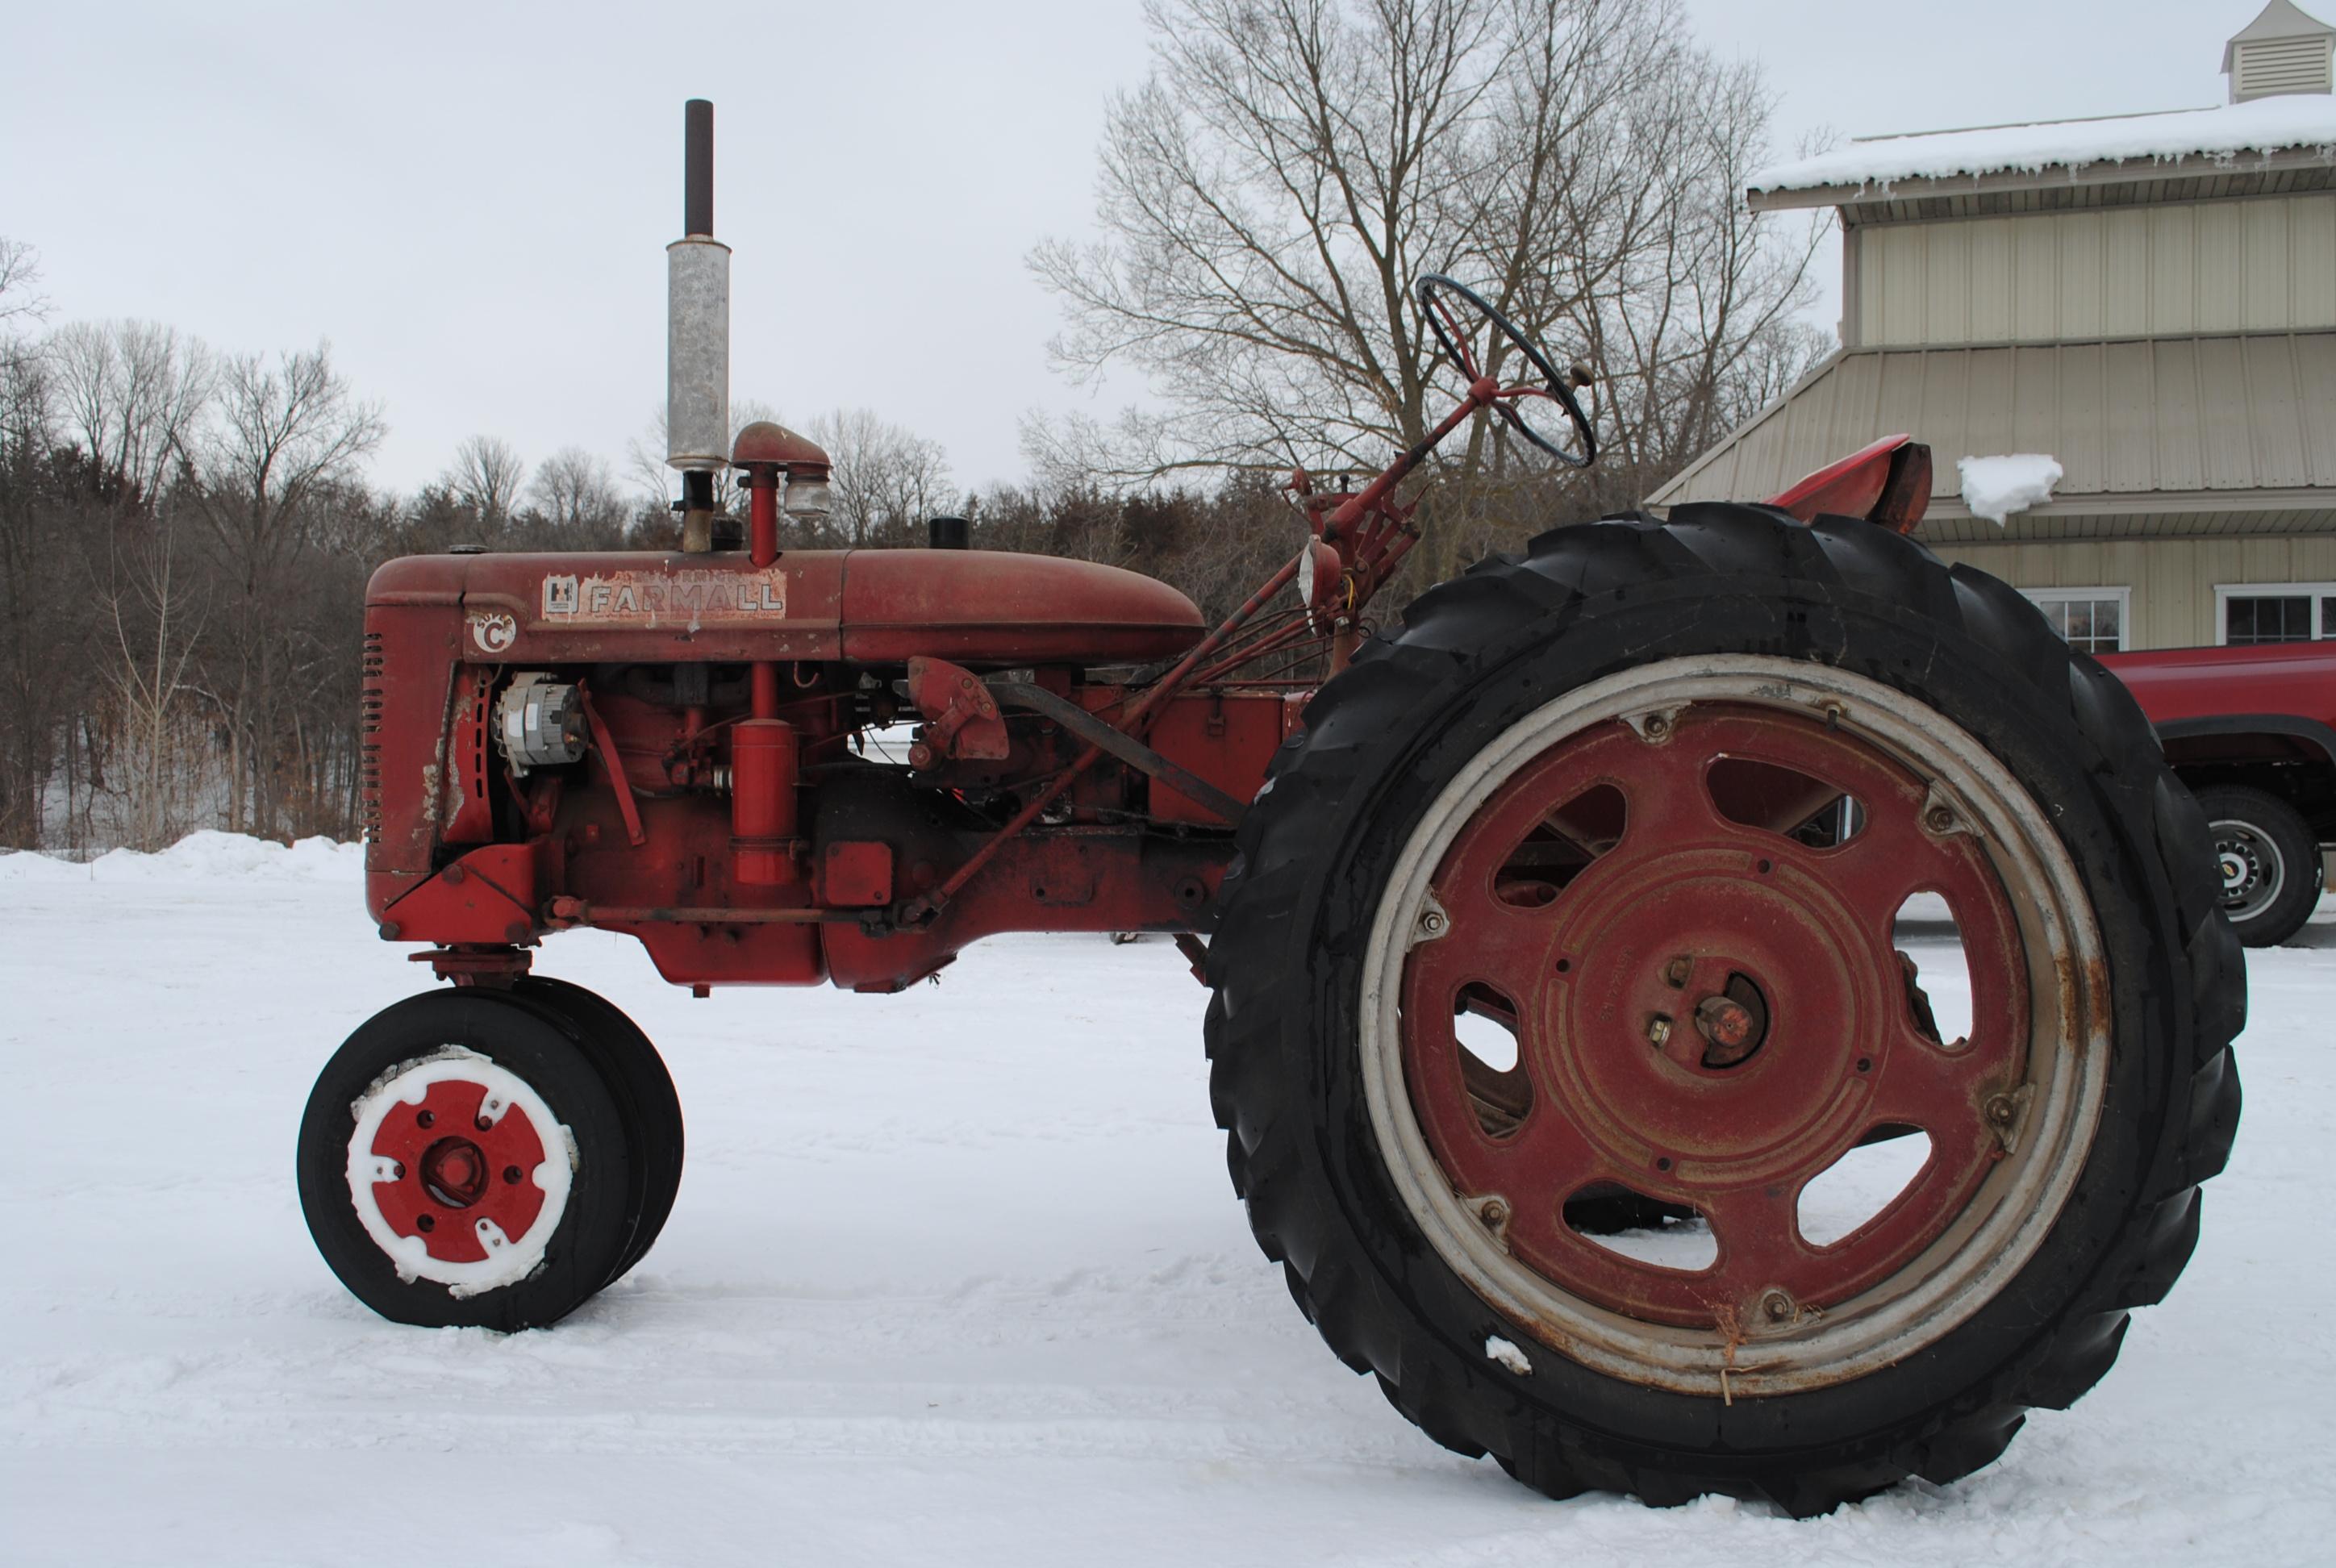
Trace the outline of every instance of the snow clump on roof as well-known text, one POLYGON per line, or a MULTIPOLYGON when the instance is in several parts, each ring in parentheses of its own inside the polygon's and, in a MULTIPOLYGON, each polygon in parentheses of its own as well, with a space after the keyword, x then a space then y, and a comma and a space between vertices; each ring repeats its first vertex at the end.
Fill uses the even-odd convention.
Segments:
POLYGON ((2065 475, 2059 461, 2047 454, 2020 453, 2004 455, 1966 456, 1958 460, 1962 499, 1972 514, 2003 525, 2010 513, 2042 504, 2050 499, 2055 486, 2065 475))

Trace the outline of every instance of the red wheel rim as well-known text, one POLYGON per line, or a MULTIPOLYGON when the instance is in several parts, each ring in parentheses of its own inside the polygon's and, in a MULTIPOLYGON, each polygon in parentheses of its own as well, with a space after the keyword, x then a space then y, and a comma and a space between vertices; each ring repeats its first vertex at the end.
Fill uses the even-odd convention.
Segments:
POLYGON ((527 1234, 544 1208, 545 1194, 531 1177, 548 1153, 545 1140, 524 1107, 505 1102, 485 1085, 458 1077, 431 1082, 419 1104, 399 1104, 385 1115, 371 1144, 371 1154, 389 1163, 390 1179, 373 1183, 373 1198, 390 1230, 398 1236, 417 1238, 433 1259, 450 1263, 483 1262, 490 1251, 481 1232, 482 1221, 512 1241, 527 1234))
POLYGON ((1609 718, 1567 736, 1513 774, 1469 815, 1433 872, 1421 935, 1402 968, 1401 1066, 1414 1113, 1442 1174, 1520 1264, 1570 1296, 1648 1323, 1728 1330, 1757 1313, 1798 1320, 1874 1289, 1953 1231, 2007 1147, 2002 1133, 2029 1068, 2030 999, 2019 914, 1971 826, 1903 761, 1810 714, 1714 701, 1632 723, 1609 718), (1849 1234, 1821 1247, 1801 1234, 1801 1190, 1860 1143, 1889 1129, 1918 1129, 1931 1139, 1929 1161, 1899 1196, 1849 1234), (1927 1033, 1891 934, 1909 894, 1942 893, 1960 925, 1975 1006, 1968 1041, 1942 1043, 1927 1033), (1621 1190, 1687 1207, 1708 1221, 1718 1256, 1694 1272, 1632 1259, 1575 1232, 1562 1217, 1568 1199, 1621 1190), (1462 1009, 1503 1016, 1518 1036, 1516 1067, 1495 1077, 1460 1049, 1455 1021, 1462 1009), (1815 848, 1785 833, 1836 794, 1860 803, 1864 825, 1844 843, 1815 848), (1550 867, 1595 852, 1571 876, 1550 867), (1788 778, 1823 790, 1795 794, 1788 778))
POLYGON ((355 1104, 346 1178, 357 1222, 404 1280, 424 1279, 466 1295, 517 1283, 540 1266, 561 1224, 580 1160, 574 1137, 534 1088, 508 1067, 468 1048, 450 1046, 436 1055, 406 1062, 385 1073, 355 1104))

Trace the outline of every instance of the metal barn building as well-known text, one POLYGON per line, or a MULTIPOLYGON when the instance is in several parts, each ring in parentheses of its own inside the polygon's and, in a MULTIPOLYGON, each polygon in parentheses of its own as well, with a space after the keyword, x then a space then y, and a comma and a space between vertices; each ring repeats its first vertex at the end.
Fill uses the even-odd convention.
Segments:
POLYGON ((1996 573, 2046 606, 2070 640, 2095 651, 2336 636, 2336 29, 2273 0, 2224 50, 2232 102, 2200 110, 1876 138, 1762 172, 1747 193, 1754 210, 1835 207, 1844 231, 1842 346, 1785 394, 1650 497, 1651 502, 1759 498, 1879 436, 1905 430, 1934 449, 1934 498, 1918 535, 1942 555, 1996 573), (2050 454, 2064 471, 2049 499, 1998 522, 1974 516, 1961 496, 1959 458, 2012 453, 2050 454))

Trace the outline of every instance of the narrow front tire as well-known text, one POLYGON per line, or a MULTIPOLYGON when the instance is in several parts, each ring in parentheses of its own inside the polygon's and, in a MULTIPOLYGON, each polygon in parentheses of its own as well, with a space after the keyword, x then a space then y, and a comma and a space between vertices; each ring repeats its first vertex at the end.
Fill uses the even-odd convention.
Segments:
POLYGON ((320 1074, 303 1116, 296 1160, 302 1210, 321 1255, 349 1291, 385 1319, 423 1327, 469 1326, 512 1331, 555 1323, 599 1291, 623 1257, 640 1214, 624 1115, 601 1066, 558 1012, 509 991, 466 988, 423 994, 387 1008, 355 1030, 320 1074))

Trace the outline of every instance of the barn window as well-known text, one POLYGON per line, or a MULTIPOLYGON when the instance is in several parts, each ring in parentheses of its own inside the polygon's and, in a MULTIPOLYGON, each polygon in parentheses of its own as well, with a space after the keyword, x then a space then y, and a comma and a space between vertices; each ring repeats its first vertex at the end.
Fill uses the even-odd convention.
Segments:
POLYGON ((2122 651, 2127 646, 2130 589, 2123 587, 2029 589, 2021 590, 2040 608, 2055 630, 2073 648, 2089 654, 2122 651))
POLYGON ((2336 582, 2217 585, 2217 642, 2229 647, 2304 641, 2336 638, 2336 582))

